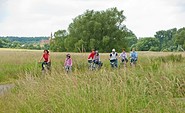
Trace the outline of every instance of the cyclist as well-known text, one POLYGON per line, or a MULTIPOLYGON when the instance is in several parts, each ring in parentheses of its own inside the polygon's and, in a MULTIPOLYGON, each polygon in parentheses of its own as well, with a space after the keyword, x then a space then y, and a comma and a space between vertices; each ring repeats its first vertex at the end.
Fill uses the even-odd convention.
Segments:
POLYGON ((115 49, 112 49, 112 52, 110 54, 110 58, 111 66, 113 67, 115 67, 113 66, 118 67, 118 63, 117 58, 118 55, 116 51, 115 53, 115 49))
POLYGON ((39 62, 41 62, 44 58, 44 62, 42 62, 42 70, 44 70, 44 65, 47 65, 49 70, 49 67, 50 69, 51 63, 49 52, 48 50, 44 50, 43 54, 40 59, 39 62))
POLYGON ((95 54, 93 61, 93 62, 99 66, 100 68, 102 65, 102 64, 100 60, 100 56, 98 51, 96 51, 95 54))
POLYGON ((131 51, 130 56, 131 60, 130 58, 130 63, 133 64, 134 63, 135 64, 138 58, 138 55, 136 51, 135 52, 135 48, 132 48, 132 53, 131 51))
POLYGON ((72 59, 69 53, 68 55, 67 53, 66 58, 64 64, 65 68, 67 72, 72 71, 72 59))
POLYGON ((88 63, 92 63, 92 61, 94 58, 95 54, 96 54, 94 49, 92 49, 92 50, 88 57, 88 63))
POLYGON ((126 52, 124 48, 123 49, 123 50, 119 57, 121 58, 121 62, 124 63, 125 67, 126 65, 126 64, 128 61, 126 52))

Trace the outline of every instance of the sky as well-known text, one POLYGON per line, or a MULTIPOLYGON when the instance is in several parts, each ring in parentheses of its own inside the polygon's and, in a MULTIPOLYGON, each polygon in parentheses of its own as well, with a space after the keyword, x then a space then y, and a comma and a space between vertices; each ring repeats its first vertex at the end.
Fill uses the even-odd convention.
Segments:
POLYGON ((153 37, 157 31, 163 30, 167 30, 173 28, 180 28, 185 27, 185 0, 0 0, 0 36, 29 36, 33 37, 40 36, 50 36, 51 32, 55 33, 55 31, 63 29, 67 30, 69 24, 72 23, 74 18, 88 10, 100 11, 105 10, 109 8, 116 7, 120 10, 124 10, 124 16, 126 16, 126 20, 122 23, 129 29, 132 30, 134 34, 138 37, 153 37))

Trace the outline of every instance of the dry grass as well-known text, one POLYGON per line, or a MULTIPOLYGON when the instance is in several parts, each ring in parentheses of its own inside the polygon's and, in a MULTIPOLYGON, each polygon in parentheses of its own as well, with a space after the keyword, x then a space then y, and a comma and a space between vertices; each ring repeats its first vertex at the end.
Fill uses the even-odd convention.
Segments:
MULTIPOLYGON (((41 76, 40 70, 40 66, 37 62, 43 51, 25 51, 17 52, 13 51, 5 52, 0 55, 5 57, 10 60, 3 60, 2 62, 4 66, 8 64, 19 64, 19 66, 25 64, 24 71, 17 71, 16 73, 20 78, 15 83, 16 87, 8 93, 0 97, 0 111, 7 113, 21 112, 26 113, 42 112, 53 113, 57 112, 71 113, 75 112, 84 113, 117 112, 117 113, 130 112, 140 112, 144 113, 163 112, 172 112, 183 113, 185 106, 183 99, 185 96, 185 71, 184 73, 185 64, 184 57, 179 61, 174 61, 172 57, 167 58, 171 53, 139 52, 139 60, 136 68, 132 68, 129 66, 125 69, 122 67, 114 70, 110 68, 110 65, 108 59, 110 54, 106 53, 101 54, 101 58, 104 64, 102 69, 98 71, 89 71, 87 68, 87 60, 88 53, 71 53, 73 60, 73 72, 70 74, 66 74, 63 69, 63 63, 66 53, 51 53, 52 61, 52 71, 51 75, 41 76), (13 55, 20 59, 15 60, 11 55, 13 55), (161 59, 167 59, 167 61, 163 62, 161 59)), ((183 53, 172 53, 177 55, 183 53)), ((8 67, 10 71, 12 65, 8 67)))

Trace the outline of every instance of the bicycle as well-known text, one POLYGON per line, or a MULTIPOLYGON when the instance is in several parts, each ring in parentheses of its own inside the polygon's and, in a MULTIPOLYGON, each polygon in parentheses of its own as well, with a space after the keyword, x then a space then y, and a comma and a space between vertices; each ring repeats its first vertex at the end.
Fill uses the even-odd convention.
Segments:
POLYGON ((71 67, 72 68, 71 66, 66 66, 64 67, 66 72, 68 73, 72 71, 71 67))
POLYGON ((51 71, 51 63, 49 62, 50 63, 46 62, 39 62, 42 63, 42 73, 45 74, 52 72, 51 71))
POLYGON ((131 58, 130 61, 130 66, 135 67, 136 65, 136 63, 137 59, 135 58, 131 58))
POLYGON ((89 65, 88 63, 89 67, 88 65, 89 70, 96 70, 99 69, 97 70, 101 69, 101 68, 103 65, 104 64, 100 61, 96 62, 92 60, 88 60, 89 65))
POLYGON ((111 67, 113 68, 117 68, 117 59, 113 59, 115 60, 110 60, 111 67))
POLYGON ((88 60, 88 69, 91 70, 95 70, 95 62, 94 64, 93 60, 88 60))
POLYGON ((100 61, 93 61, 94 65, 94 69, 97 70, 101 69, 101 68, 103 65, 104 64, 100 61))
POLYGON ((128 59, 126 57, 125 59, 121 59, 121 66, 122 64, 125 68, 128 61, 128 59))

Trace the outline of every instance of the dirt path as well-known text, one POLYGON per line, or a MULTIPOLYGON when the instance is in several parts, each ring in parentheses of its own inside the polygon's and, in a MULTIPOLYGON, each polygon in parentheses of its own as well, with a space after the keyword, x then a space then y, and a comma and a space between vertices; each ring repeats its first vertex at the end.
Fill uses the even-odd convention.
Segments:
POLYGON ((11 84, 3 84, 5 85, 0 85, 0 95, 4 94, 4 93, 15 85, 11 84))

